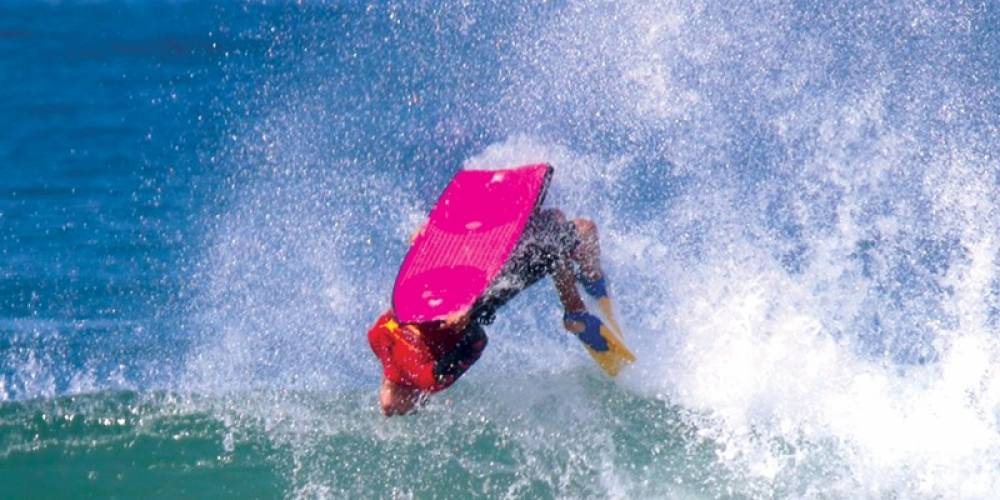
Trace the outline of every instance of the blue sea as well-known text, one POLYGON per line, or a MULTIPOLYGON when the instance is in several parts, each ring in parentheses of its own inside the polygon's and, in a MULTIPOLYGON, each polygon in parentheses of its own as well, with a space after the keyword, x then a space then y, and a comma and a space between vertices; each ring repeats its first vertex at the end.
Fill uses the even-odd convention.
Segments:
POLYGON ((0 1, 0 326, 0 498, 996 498, 1000 493, 1000 40, 1000 3, 993 1, 450 1, 434 2, 38 1, 0 1), (380 367, 367 345, 366 329, 385 307, 408 240, 453 174, 465 168, 502 168, 540 161, 556 168, 546 204, 597 222, 605 265, 628 342, 640 360, 615 380, 607 379, 562 326, 558 301, 547 279, 521 294, 500 312, 483 359, 461 380, 411 417, 385 419, 377 408, 380 367))

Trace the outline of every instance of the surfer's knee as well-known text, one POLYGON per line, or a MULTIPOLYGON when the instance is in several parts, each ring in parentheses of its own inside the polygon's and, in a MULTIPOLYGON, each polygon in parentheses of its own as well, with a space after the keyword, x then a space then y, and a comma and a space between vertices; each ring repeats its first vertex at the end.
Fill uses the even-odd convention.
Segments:
POLYGON ((576 228, 581 240, 588 241, 588 240, 597 240, 597 229, 596 225, 592 220, 583 218, 577 218, 572 221, 576 228))

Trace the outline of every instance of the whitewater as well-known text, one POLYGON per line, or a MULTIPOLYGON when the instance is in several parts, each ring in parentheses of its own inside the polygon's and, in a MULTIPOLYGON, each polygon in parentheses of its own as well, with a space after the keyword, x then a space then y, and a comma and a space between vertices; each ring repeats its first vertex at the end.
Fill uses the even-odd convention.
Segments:
MULTIPOLYGON (((0 497, 120 497, 397 498, 993 498, 1000 494, 1000 127, 1000 6, 994 2, 554 1, 550 2, 116 3, 0 6, 0 74, 27 67, 25 79, 72 78, 89 91, 73 93, 67 81, 0 96, 0 108, 17 120, 0 148, 5 178, 0 184, 0 497), (367 346, 366 329, 385 308, 410 236, 458 169, 511 167, 541 161, 555 168, 546 204, 595 221, 625 337, 640 360, 616 380, 608 380, 561 325, 561 311, 548 279, 525 291, 500 311, 483 358, 461 380, 414 415, 386 420, 376 404, 381 368, 367 346), (63 77, 31 56, 32 50, 65 56, 63 77)), ((22 89, 10 76, 0 88, 22 89)))

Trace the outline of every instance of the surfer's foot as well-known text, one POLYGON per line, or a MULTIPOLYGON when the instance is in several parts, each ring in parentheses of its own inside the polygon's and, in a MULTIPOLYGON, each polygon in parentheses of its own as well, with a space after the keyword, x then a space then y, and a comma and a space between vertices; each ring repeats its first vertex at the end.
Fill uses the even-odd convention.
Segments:
POLYGON ((567 311, 564 315, 564 325, 567 330, 576 335, 582 342, 595 351, 601 352, 609 350, 607 341, 601 333, 601 327, 603 324, 599 318, 586 311, 567 311))

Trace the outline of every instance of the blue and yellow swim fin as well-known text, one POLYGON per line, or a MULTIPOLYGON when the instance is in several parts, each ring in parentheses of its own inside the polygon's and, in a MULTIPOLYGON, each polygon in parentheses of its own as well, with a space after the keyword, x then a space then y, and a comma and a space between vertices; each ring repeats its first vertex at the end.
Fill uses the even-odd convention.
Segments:
POLYGON ((599 365, 609 376, 615 377, 624 365, 637 361, 635 355, 625 346, 623 332, 615 317, 608 291, 607 281, 604 273, 596 279, 590 279, 581 272, 577 275, 577 279, 583 287, 586 294, 596 301, 604 322, 597 318, 587 313, 593 320, 580 320, 587 325, 587 329, 600 333, 608 347, 607 351, 596 350, 588 345, 588 350, 599 365), (594 327, 592 321, 596 319, 598 327, 594 327))
POLYGON ((634 355, 625 345, 619 333, 614 331, 606 325, 597 317, 587 312, 571 312, 565 314, 564 320, 582 323, 585 327, 577 336, 584 344, 588 352, 606 374, 611 377, 615 377, 625 365, 634 362, 636 359, 634 355))
POLYGON ((597 279, 591 280, 580 274, 577 278, 583 287, 588 296, 596 300, 602 315, 609 325, 620 338, 623 338, 623 333, 615 317, 607 288, 607 283, 606 279, 603 275, 597 279))

